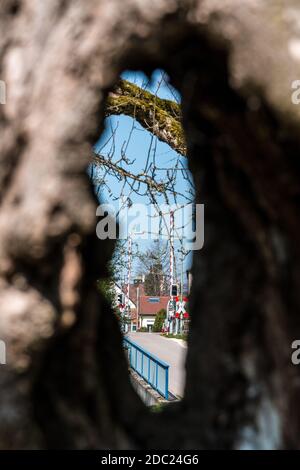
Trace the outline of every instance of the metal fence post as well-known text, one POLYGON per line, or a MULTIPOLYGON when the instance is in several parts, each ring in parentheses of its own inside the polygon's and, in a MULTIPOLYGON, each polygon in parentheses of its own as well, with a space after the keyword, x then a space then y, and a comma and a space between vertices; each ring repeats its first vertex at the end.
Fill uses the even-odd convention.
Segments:
POLYGON ((138 370, 137 363, 137 348, 135 348, 136 353, 135 362, 135 366, 136 372, 138 370))
POLYGON ((168 385, 169 381, 169 365, 165 370, 165 397, 168 401, 168 389, 169 383, 168 385))

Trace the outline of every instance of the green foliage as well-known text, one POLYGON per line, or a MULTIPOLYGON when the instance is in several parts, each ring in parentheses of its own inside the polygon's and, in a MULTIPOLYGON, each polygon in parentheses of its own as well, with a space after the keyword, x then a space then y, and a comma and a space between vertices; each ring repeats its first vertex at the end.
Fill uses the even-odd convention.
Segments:
POLYGON ((161 332, 165 318, 166 318, 166 311, 165 309, 161 309, 156 315, 154 324, 153 329, 154 332, 161 332))
POLYGON ((164 337, 172 339, 172 338, 176 339, 180 339, 186 341, 187 341, 187 334, 165 334, 161 335, 164 336, 164 337))
POLYGON ((114 302, 115 296, 113 285, 113 281, 108 278, 104 278, 97 281, 97 285, 98 289, 105 299, 109 305, 113 306, 114 302))
POLYGON ((160 402, 154 405, 150 406, 150 411, 154 413, 159 413, 163 411, 166 406, 169 406, 169 403, 164 402, 160 402))

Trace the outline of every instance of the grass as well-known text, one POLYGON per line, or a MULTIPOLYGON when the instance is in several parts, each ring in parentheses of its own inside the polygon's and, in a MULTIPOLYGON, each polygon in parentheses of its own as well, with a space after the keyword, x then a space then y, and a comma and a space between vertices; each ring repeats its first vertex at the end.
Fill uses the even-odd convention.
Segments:
POLYGON ((161 412, 163 409, 167 404, 162 402, 163 403, 158 403, 154 405, 151 406, 150 409, 152 412, 157 413, 161 412))
POLYGON ((172 334, 168 334, 164 333, 161 335, 167 338, 171 338, 180 339, 186 341, 187 341, 187 334, 176 334, 178 335, 172 334))

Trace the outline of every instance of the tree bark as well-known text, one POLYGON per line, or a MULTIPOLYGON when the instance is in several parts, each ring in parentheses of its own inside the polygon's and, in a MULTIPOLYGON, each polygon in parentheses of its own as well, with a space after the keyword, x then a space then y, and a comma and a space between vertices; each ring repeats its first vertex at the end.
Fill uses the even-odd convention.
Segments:
POLYGON ((155 95, 127 81, 122 79, 118 83, 114 90, 109 94, 105 111, 106 116, 123 114, 131 117, 137 121, 143 127, 157 137, 163 142, 167 143, 170 147, 181 155, 186 156, 186 146, 184 132, 181 123, 181 114, 180 105, 175 102, 166 99, 162 99, 155 95))
POLYGON ((300 337, 299 197, 300 193, 299 139, 300 107, 291 103, 291 82, 299 78, 299 49, 296 20, 300 15, 296 0, 266 2, 155 0, 150 4, 136 0, 82 1, 58 0, 30 1, 3 0, 0 5, 0 78, 7 83, 7 105, 0 105, 0 339, 7 343, 7 366, 0 366, 0 448, 238 448, 299 448, 299 369, 291 363, 291 341, 300 337), (197 202, 205 203, 205 247, 194 254, 191 322, 185 395, 181 403, 166 408, 162 413, 152 414, 141 402, 130 385, 117 322, 96 289, 96 279, 106 274, 106 262, 112 256, 113 242, 96 239, 96 203, 86 172, 92 146, 103 127, 106 97, 117 83, 121 70, 133 68, 149 72, 157 67, 164 68, 182 95, 182 113, 189 158, 197 189, 197 202))

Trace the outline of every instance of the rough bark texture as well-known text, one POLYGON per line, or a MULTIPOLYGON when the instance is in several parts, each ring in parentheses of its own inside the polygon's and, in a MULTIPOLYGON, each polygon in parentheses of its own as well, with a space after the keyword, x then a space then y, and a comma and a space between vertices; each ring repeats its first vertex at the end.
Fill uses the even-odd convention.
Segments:
POLYGON ((186 156, 186 146, 184 132, 181 123, 181 112, 180 105, 170 100, 162 99, 155 95, 125 80, 120 80, 114 90, 109 94, 105 111, 105 116, 124 114, 131 117, 138 121, 146 130, 150 132, 163 142, 167 143, 170 147, 181 155, 186 156))
POLYGON ((0 6, 0 78, 8 83, 7 105, 0 107, 0 336, 8 345, 8 364, 0 369, 0 448, 94 448, 98 447, 191 448, 279 447, 299 448, 299 369, 290 363, 290 341, 300 337, 299 197, 300 193, 300 107, 291 104, 291 82, 299 78, 299 30, 300 12, 297 0, 258 2, 251 0, 151 0, 102 0, 2 0, 0 6), (102 275, 113 248, 112 243, 98 241, 95 234, 95 201, 86 173, 92 145, 101 129, 107 92, 113 89, 123 68, 143 69, 147 73, 157 67, 164 68, 183 97, 183 120, 187 139, 188 155, 198 190, 197 200, 206 204, 205 248, 194 255, 194 280, 192 296, 192 320, 187 367, 187 380, 184 401, 158 414, 149 413, 130 386, 117 323, 95 288, 95 280, 102 275))

